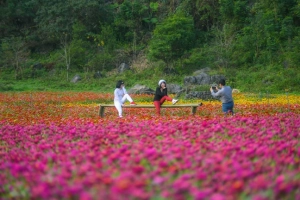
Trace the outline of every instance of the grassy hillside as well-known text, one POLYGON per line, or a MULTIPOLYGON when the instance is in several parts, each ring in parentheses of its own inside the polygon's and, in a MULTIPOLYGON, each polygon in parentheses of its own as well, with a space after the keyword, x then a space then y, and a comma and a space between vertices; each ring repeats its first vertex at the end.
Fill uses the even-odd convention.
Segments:
MULTIPOLYGON (((142 84, 154 89, 157 85, 158 80, 163 79, 167 80, 168 83, 174 83, 183 86, 183 81, 185 76, 191 76, 194 71, 187 71, 183 74, 171 75, 166 74, 158 67, 154 67, 152 66, 139 71, 134 69, 129 71, 125 71, 122 75, 115 72, 108 72, 101 78, 97 79, 93 78, 93 73, 81 73, 71 72, 69 75, 69 80, 67 80, 66 72, 62 70, 61 72, 55 75, 48 75, 51 73, 44 71, 39 77, 33 78, 24 78, 21 80, 15 80, 13 73, 7 72, 2 72, 0 80, 0 92, 11 91, 88 91, 111 92, 115 87, 116 81, 120 79, 124 80, 128 89, 137 84, 142 84), (76 74, 80 75, 82 79, 76 83, 72 83, 71 80, 76 74)), ((275 70, 271 67, 263 70, 254 67, 247 69, 240 69, 236 70, 232 69, 222 70, 211 70, 209 74, 223 74, 226 76, 228 84, 232 87, 238 89, 242 92, 252 92, 257 93, 262 92, 279 93, 283 93, 287 92, 292 93, 300 93, 299 84, 300 86, 300 70, 291 68, 284 69, 284 68, 275 70)))

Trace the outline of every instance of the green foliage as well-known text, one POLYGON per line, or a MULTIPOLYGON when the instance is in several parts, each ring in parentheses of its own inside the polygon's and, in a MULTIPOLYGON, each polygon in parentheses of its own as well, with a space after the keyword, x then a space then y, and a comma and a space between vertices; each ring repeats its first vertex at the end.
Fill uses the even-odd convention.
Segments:
POLYGON ((122 42, 127 41, 131 41, 135 43, 139 43, 144 37, 144 35, 147 31, 151 31, 158 20, 155 15, 158 9, 158 3, 140 0, 126 0, 121 4, 115 6, 116 12, 115 22, 114 22, 117 32, 117 38, 122 42))
POLYGON ((0 84, 0 92, 11 91, 13 91, 13 86, 12 82, 6 82, 2 81, 0 84))
POLYGON ((8 0, 6 1, 1 1, 0 4, 0 22, 1 20, 0 27, 0 38, 9 37, 13 35, 18 37, 19 36, 23 36, 28 28, 34 26, 34 18, 36 10, 36 8, 32 2, 31 0, 24 1, 14 0, 8 0))
POLYGON ((70 45, 71 63, 71 65, 75 67, 78 71, 83 71, 89 59, 89 56, 91 51, 89 51, 90 47, 90 45, 86 40, 87 32, 86 34, 86 29, 84 25, 80 23, 75 23, 73 26, 73 38, 70 45))
POLYGON ((208 85, 198 85, 200 86, 196 86, 192 89, 195 91, 209 91, 209 88, 212 86, 208 85))
POLYGON ((211 55, 205 50, 207 48, 195 48, 191 50, 190 54, 187 58, 183 58, 182 61, 182 65, 186 66, 184 67, 178 67, 176 68, 179 73, 180 74, 184 75, 188 75, 193 71, 199 70, 202 66, 206 66, 208 60, 211 60, 208 58, 213 56, 211 55))
POLYGON ((171 63, 175 60, 179 59, 185 52, 189 50, 193 47, 194 33, 193 18, 184 16, 180 13, 173 15, 169 17, 160 24, 158 24, 153 33, 153 37, 150 43, 149 48, 149 55, 150 59, 157 60, 161 59, 166 63, 169 68, 171 63))
POLYGON ((88 61, 87 66, 93 71, 99 71, 103 72, 108 71, 115 67, 114 64, 114 59, 115 59, 114 55, 106 52, 101 52, 97 53, 88 61))
POLYGON ((105 20, 109 22, 111 17, 109 13, 109 9, 103 1, 91 0, 90 1, 76 0, 58 1, 60 0, 49 1, 43 0, 39 2, 39 8, 37 11, 35 21, 40 27, 41 35, 47 38, 56 38, 62 33, 72 34, 72 26, 77 22, 81 22, 82 24, 86 24, 87 31, 94 31, 99 29, 101 20, 105 20))
POLYGON ((291 68, 285 68, 281 65, 277 65, 274 70, 274 66, 264 66, 264 70, 258 70, 263 66, 256 66, 256 71, 254 67, 246 69, 242 71, 237 72, 235 79, 237 88, 238 88, 242 91, 259 92, 263 92, 282 93, 286 91, 299 92, 298 86, 300 82, 300 78, 299 73, 295 73, 299 69, 291 68))
MULTIPOLYGON (((144 17, 143 20, 144 21, 148 24, 149 28, 150 31, 152 29, 150 28, 158 22, 158 20, 154 15, 158 10, 159 4, 156 2, 150 2, 149 9, 150 7, 149 12, 149 16, 144 17)), ((147 10, 147 7, 146 8, 147 10)))
POLYGON ((234 0, 219 0, 220 6, 220 13, 225 23, 229 23, 232 19, 232 16, 234 16, 234 0))
POLYGON ((8 0, 0 2, 0 35, 1 41, 0 60, 1 85, 2 91, 11 90, 28 90, 32 89, 45 90, 49 88, 60 90, 74 90, 95 89, 99 84, 103 90, 110 90, 116 79, 125 78, 131 86, 140 82, 155 87, 158 79, 163 78, 173 82, 181 83, 184 75, 191 75, 193 71, 208 67, 219 73, 223 73, 234 83, 234 87, 240 88, 245 91, 258 90, 282 91, 299 85, 300 41, 300 0, 254 0, 250 2, 245 0, 193 0, 171 1, 126 0, 122 1, 84 0, 51 1, 41 0, 8 0), (116 67, 124 62, 130 65, 134 64, 136 71, 127 72, 121 75, 115 74, 116 67), (64 79, 69 76, 79 73, 85 78, 80 83, 75 85, 64 79), (90 79, 97 70, 106 77, 99 80, 90 79), (166 75, 163 70, 167 67, 176 70, 177 75, 166 75), (32 67, 39 62, 45 67, 37 71, 32 67), (145 59, 146 54, 149 59, 145 59))
POLYGON ((217 22, 220 14, 219 9, 219 0, 212 0, 208 1, 204 0, 184 0, 179 8, 183 11, 186 12, 192 16, 194 20, 194 25, 196 30, 207 31, 209 31, 211 27, 217 25, 217 22))
POLYGON ((23 74, 25 62, 24 62, 27 58, 29 54, 29 53, 26 47, 26 44, 23 38, 19 37, 12 37, 10 38, 5 38, 2 40, 2 44, 1 48, 3 52, 2 58, 3 60, 3 64, 5 64, 7 69, 8 68, 12 68, 15 74, 15 79, 21 79, 23 78, 23 74))

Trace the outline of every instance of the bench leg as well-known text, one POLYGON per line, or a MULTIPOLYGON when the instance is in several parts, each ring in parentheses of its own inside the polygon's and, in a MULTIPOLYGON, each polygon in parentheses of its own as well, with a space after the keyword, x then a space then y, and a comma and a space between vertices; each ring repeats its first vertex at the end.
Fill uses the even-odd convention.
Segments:
POLYGON ((195 115, 197 109, 198 108, 194 106, 193 108, 192 106, 192 114, 195 115))
POLYGON ((104 113, 105 107, 104 106, 100 106, 99 110, 99 114, 102 119, 104 117, 104 113))

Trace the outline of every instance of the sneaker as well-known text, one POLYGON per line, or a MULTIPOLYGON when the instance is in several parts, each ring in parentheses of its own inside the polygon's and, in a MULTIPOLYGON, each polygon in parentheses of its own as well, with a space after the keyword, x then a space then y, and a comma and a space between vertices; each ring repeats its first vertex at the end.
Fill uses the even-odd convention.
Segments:
POLYGON ((177 99, 173 99, 172 102, 173 106, 174 105, 179 101, 177 99))
POLYGON ((134 102, 130 102, 130 105, 133 106, 138 105, 134 102))

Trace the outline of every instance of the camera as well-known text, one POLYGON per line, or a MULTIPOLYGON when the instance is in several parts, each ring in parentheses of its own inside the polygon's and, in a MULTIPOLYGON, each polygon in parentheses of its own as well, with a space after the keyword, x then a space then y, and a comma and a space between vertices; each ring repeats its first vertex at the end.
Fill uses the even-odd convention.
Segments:
POLYGON ((217 86, 216 84, 211 84, 213 85, 210 85, 212 89, 214 89, 215 90, 217 86))
POLYGON ((217 89, 217 85, 216 84, 212 84, 211 86, 212 90, 216 93, 218 90, 217 89))

